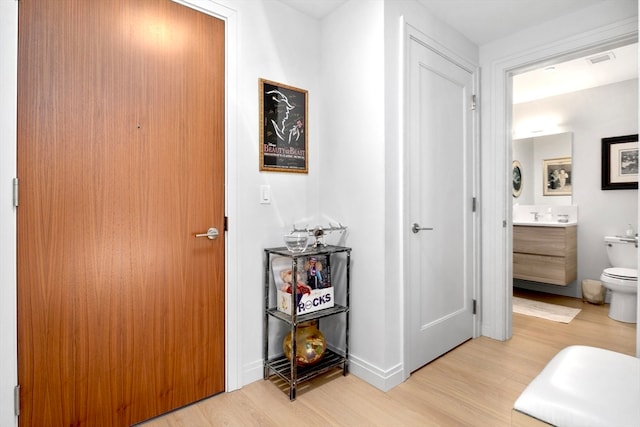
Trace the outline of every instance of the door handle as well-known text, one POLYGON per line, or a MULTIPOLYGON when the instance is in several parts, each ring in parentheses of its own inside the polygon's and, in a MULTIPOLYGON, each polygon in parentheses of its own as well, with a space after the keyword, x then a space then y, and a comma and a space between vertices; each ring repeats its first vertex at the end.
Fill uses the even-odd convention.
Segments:
POLYGON ((214 228, 209 228, 206 233, 198 234, 195 235, 196 238, 201 237, 206 237, 211 240, 215 240, 219 235, 218 229, 214 228))
POLYGON ((433 228, 429 227, 419 227, 421 226, 417 223, 414 223, 411 229, 414 234, 416 234, 420 231, 425 230, 433 230, 433 228))

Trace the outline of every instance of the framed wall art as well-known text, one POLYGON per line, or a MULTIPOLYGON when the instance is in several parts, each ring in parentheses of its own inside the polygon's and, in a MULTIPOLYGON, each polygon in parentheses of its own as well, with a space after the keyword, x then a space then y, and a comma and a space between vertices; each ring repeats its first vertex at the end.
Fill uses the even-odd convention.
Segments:
POLYGON ((572 184, 571 180, 572 172, 572 157, 564 157, 562 158, 547 159, 543 160, 543 169, 542 173, 543 181, 543 196, 570 196, 572 193, 572 184))
POLYGON ((270 171, 308 173, 308 134, 307 129, 308 91, 283 84, 259 78, 260 110, 260 171, 270 171))
POLYGON ((602 177, 601 190, 630 189, 638 189, 638 172, 639 168, 638 149, 638 134, 605 138, 602 139, 602 177))
POLYGON ((522 167, 521 163, 517 160, 513 160, 512 165, 512 197, 517 198, 522 194, 522 167))

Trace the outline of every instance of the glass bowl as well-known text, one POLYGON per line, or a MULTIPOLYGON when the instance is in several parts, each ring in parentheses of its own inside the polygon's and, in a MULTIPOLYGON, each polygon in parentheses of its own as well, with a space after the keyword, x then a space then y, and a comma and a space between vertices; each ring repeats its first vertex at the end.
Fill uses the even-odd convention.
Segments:
POLYGON ((283 238, 286 246, 289 251, 293 253, 301 253, 305 251, 307 247, 308 243, 308 233, 304 232, 292 232, 284 235, 283 238))

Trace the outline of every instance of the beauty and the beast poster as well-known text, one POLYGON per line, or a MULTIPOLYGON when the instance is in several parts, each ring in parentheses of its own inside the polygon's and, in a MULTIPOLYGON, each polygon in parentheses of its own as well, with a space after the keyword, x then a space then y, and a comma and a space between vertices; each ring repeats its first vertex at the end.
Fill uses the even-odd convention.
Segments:
POLYGON ((260 166, 260 170, 268 171, 297 172, 308 173, 307 138, 307 118, 308 92, 304 90, 271 81, 260 79, 260 166))

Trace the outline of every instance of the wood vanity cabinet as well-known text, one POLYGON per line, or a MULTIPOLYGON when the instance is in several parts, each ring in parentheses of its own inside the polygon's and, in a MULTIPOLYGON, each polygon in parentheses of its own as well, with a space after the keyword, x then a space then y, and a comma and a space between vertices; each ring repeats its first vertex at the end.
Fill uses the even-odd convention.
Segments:
POLYGON ((513 278, 558 285, 567 285, 577 279, 577 226, 557 227, 533 226, 518 226, 513 226, 513 278))

